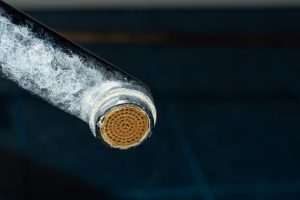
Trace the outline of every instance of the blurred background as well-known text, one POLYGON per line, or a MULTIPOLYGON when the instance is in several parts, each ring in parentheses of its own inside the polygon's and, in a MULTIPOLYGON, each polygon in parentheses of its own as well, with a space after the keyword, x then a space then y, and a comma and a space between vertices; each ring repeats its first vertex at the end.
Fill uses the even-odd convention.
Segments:
POLYGON ((111 150, 91 135, 88 125, 57 109, 20 89, 11 82, 0 79, 0 199, 105 199, 125 199, 152 200, 156 199, 221 200, 255 199, 259 200, 300 199, 300 65, 300 1, 296 0, 184 0, 58 0, 6 0, 6 1, 98 55, 106 59, 147 83, 151 87, 158 108, 158 122, 153 134, 142 146, 128 151, 111 150))

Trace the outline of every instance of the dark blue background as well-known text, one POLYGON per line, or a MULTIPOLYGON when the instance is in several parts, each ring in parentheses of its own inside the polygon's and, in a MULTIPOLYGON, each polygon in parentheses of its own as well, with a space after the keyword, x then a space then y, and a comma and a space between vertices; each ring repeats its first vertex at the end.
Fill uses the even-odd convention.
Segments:
POLYGON ((76 119, 27 93, 8 81, 0 79, 0 198, 7 199, 49 199, 70 198, 99 199, 103 198, 122 199, 203 199, 207 200, 250 199, 266 200, 281 199, 300 199, 300 160, 299 156, 300 126, 300 9, 281 9, 228 9, 170 10, 54 11, 32 11, 28 13, 58 31, 120 32, 128 34, 152 34, 162 35, 166 38, 157 43, 147 42, 112 42, 82 43, 86 48, 117 65, 126 71, 147 83, 152 90, 158 108, 158 123, 151 138, 140 147, 127 151, 111 150, 93 137, 87 124, 76 119))

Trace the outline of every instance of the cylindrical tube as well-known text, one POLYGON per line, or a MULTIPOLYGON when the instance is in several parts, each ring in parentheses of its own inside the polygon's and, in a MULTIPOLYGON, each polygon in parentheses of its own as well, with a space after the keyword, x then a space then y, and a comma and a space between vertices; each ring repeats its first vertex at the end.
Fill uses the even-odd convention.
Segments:
POLYGON ((112 147, 120 149, 127 149, 138 145, 142 142, 149 136, 156 122, 156 110, 153 99, 147 86, 141 82, 111 64, 69 41, 60 35, 0 0, 0 72, 2 76, 15 82, 22 88, 40 97, 53 105, 74 116, 88 123, 94 135, 99 138, 112 147))

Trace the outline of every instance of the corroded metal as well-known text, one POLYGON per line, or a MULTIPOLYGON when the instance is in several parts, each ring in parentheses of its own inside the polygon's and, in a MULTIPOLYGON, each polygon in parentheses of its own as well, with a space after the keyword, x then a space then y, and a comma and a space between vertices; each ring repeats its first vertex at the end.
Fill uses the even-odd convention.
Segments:
MULTIPOLYGON (((88 123, 94 135, 101 138, 101 124, 106 115, 112 108, 130 104, 144 111, 149 119, 149 129, 144 133, 147 135, 132 146, 135 146, 139 144, 150 135, 151 130, 154 126, 156 121, 156 111, 151 94, 147 86, 140 81, 127 74, 103 59, 98 57, 66 39, 57 33, 3 2, 0 0, 0 72, 2 76, 15 82, 22 88, 40 97, 53 105, 74 116, 88 123)), ((119 145, 109 145, 119 149, 119 145)), ((127 149, 123 147, 120 149, 127 149)))

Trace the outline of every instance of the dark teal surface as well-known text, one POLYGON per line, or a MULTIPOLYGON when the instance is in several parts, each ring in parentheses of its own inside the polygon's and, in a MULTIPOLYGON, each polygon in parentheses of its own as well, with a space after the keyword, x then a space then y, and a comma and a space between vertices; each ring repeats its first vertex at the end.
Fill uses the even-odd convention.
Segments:
MULTIPOLYGON (((101 44, 85 45, 89 50, 119 66, 126 71, 147 83, 153 91, 158 111, 158 123, 151 138, 140 147, 127 151, 117 151, 108 148, 93 137, 87 124, 78 120, 23 91, 13 84, 5 80, 0 80, 0 158, 3 166, 0 165, 0 197, 7 199, 33 199, 48 198, 56 192, 57 198, 65 196, 93 198, 102 196, 103 192, 115 199, 194 199, 217 200, 256 199, 263 200, 284 199, 295 200, 300 198, 300 104, 300 47, 275 47, 263 45, 249 46, 222 45, 206 46, 198 45, 146 44, 101 44)), ((273 10, 236 10, 153 10, 109 11, 29 12, 35 17, 54 29, 75 30, 145 32, 156 32, 221 33, 277 33, 294 34, 300 31, 299 9, 273 10)))

